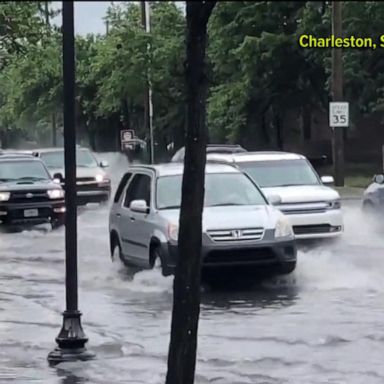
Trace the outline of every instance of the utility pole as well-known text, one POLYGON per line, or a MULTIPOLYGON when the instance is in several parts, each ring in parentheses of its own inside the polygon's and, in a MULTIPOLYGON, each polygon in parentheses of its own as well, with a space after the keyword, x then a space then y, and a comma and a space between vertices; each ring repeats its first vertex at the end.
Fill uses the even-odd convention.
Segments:
MULTIPOLYGON (((153 115, 152 92, 150 70, 149 66, 147 68, 147 82, 145 91, 144 110, 144 126, 147 132, 149 131, 150 141, 150 163, 154 165, 154 146, 153 123, 153 115)), ((150 34, 150 3, 147 1, 141 1, 142 25, 146 32, 150 34)), ((147 48, 147 52, 149 58, 150 56, 150 44, 148 43, 147 48)), ((148 61, 148 66, 150 64, 148 61)))
POLYGON ((65 199, 66 207, 65 230, 65 244, 66 272, 65 276, 66 292, 66 309, 63 314, 63 323, 62 328, 56 340, 58 347, 48 355, 48 361, 52 365, 67 361, 88 360, 93 358, 94 354, 88 351, 85 346, 88 340, 82 328, 81 321, 81 313, 78 309, 77 251, 77 213, 76 190, 76 139, 75 116, 75 57, 74 34, 74 1, 62 1, 62 7, 63 62, 64 108, 63 114, 64 118, 64 149, 65 171, 65 199))
MULTIPOLYGON (((56 116, 56 112, 53 112, 51 116, 51 122, 52 126, 51 129, 52 139, 52 143, 53 147, 57 147, 57 139, 56 116)), ((49 7, 49 3, 48 1, 44 1, 44 11, 45 21, 47 29, 47 31, 50 35, 50 18, 49 7)))
MULTIPOLYGON (((344 186, 344 131, 343 133, 344 128, 340 127, 332 127, 332 134, 333 160, 335 180, 335 186, 344 186)), ((332 48, 332 101, 337 102, 343 101, 343 71, 342 52, 342 48, 332 48)), ((342 37, 342 1, 332 1, 332 34, 336 37, 334 38, 342 37)))

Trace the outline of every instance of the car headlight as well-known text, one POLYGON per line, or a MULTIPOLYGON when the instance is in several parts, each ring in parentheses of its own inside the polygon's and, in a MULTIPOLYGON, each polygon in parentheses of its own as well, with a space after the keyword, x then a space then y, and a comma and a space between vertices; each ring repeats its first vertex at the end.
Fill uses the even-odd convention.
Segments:
POLYGON ((328 208, 327 209, 331 210, 336 209, 340 209, 341 207, 341 201, 342 200, 339 199, 329 202, 328 208))
POLYGON ((51 189, 53 190, 48 190, 47 193, 50 199, 56 199, 63 198, 64 196, 64 190, 60 189, 51 189))
POLYGON ((275 230, 275 237, 277 238, 288 237, 292 237, 294 236, 294 232, 291 224, 287 218, 285 217, 281 217, 277 222, 275 230))
POLYGON ((174 241, 178 241, 179 228, 178 225, 173 224, 169 224, 168 229, 168 235, 170 240, 174 241))
POLYGON ((0 201, 8 201, 10 197, 10 192, 0 192, 0 201))
POLYGON ((98 182, 102 182, 104 180, 104 176, 100 174, 99 174, 95 176, 95 180, 98 182))

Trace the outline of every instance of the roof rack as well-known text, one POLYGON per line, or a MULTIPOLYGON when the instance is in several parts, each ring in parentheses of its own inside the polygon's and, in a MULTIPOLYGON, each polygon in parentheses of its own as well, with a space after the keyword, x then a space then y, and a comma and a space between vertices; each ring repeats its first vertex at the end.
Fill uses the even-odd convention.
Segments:
POLYGON ((207 156, 206 163, 209 164, 218 164, 234 166, 234 167, 238 168, 238 166, 233 158, 227 160, 227 159, 208 158, 207 156))

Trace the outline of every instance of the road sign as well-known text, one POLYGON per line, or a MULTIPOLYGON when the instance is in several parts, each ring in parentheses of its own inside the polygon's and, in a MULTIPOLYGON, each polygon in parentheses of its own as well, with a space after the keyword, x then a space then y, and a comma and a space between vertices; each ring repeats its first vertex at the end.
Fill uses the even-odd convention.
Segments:
POLYGON ((348 127, 349 125, 349 103, 347 102, 330 102, 329 105, 329 123, 330 127, 348 127))
POLYGON ((131 143, 133 142, 123 142, 122 145, 122 150, 134 150, 134 144, 131 143))
POLYGON ((121 141, 123 142, 127 142, 131 141, 134 137, 134 130, 122 130, 121 133, 121 141))

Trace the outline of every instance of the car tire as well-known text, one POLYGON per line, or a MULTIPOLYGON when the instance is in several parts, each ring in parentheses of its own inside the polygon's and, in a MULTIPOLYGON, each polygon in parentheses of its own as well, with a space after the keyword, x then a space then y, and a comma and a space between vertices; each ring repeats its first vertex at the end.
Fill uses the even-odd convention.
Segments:
POLYGON ((163 253, 160 246, 153 246, 151 247, 150 256, 150 269, 154 269, 155 267, 158 262, 163 276, 168 276, 169 274, 166 267, 165 266, 163 253))
POLYGON ((111 256, 112 262, 120 261, 120 262, 124 263, 121 246, 119 240, 115 237, 113 237, 113 242, 111 248, 111 256))
POLYGON ((54 219, 51 224, 52 230, 56 230, 65 225, 65 218, 63 217, 59 217, 54 219))
POLYGON ((279 267, 278 272, 279 275, 287 275, 292 273, 296 268, 296 261, 289 261, 291 262, 286 262, 279 267))

